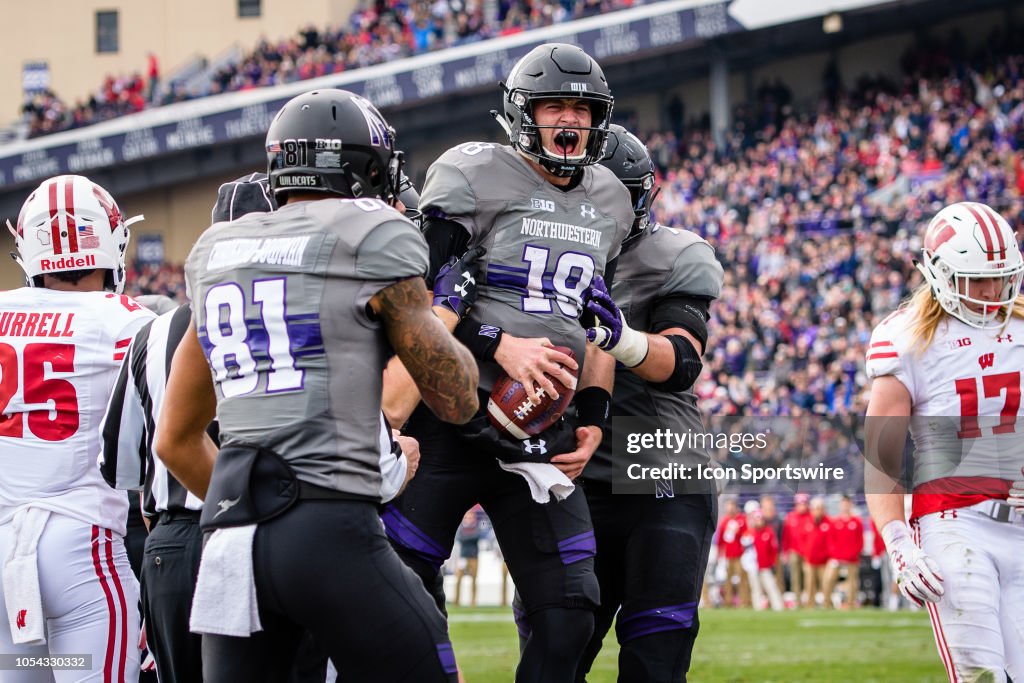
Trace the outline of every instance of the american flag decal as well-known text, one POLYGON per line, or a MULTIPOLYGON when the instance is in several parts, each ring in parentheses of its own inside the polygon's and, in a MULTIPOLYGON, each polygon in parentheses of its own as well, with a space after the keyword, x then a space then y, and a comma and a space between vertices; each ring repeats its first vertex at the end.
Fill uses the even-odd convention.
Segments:
POLYGON ((79 224, 77 227, 79 240, 78 241, 81 248, 92 249, 99 248, 100 244, 100 239, 95 233, 92 224, 79 224))

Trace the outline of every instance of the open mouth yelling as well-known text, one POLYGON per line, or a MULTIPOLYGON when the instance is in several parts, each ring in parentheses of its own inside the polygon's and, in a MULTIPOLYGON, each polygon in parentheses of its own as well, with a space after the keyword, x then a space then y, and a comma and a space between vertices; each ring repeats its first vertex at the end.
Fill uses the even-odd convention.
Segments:
POLYGON ((581 145, 581 136, 579 130, 572 130, 564 129, 557 132, 553 138, 554 150, 547 150, 554 156, 569 159, 575 159, 582 156, 582 151, 578 149, 581 145))

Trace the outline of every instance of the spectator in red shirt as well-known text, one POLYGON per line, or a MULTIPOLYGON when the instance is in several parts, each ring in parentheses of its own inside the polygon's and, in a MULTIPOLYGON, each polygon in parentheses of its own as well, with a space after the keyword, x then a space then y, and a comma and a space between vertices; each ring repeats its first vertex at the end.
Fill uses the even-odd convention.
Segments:
MULTIPOLYGON (((760 507, 764 520, 766 526, 772 529, 777 541, 780 542, 783 534, 783 521, 778 514, 774 497, 769 494, 763 494, 760 500, 760 507)), ((777 552, 776 560, 772 568, 776 578, 776 585, 781 589, 784 585, 784 580, 782 568, 782 564, 779 560, 777 552)))
POLYGON ((811 517, 808 507, 809 495, 805 493, 799 493, 794 496, 794 508, 787 514, 783 523, 783 529, 781 542, 782 560, 788 569, 789 581, 789 590, 799 597, 802 593, 803 555, 802 542, 803 524, 811 517))
POLYGON ((739 586, 739 604, 742 608, 751 606, 749 581, 741 563, 744 547, 742 543, 743 534, 746 528, 746 517, 739 509, 737 503, 733 498, 725 503, 725 509, 719 525, 717 534, 718 538, 719 557, 725 559, 727 571, 723 592, 723 601, 726 606, 733 606, 735 595, 734 579, 738 580, 739 586))
MULTIPOLYGON (((825 514, 825 503, 822 497, 814 497, 810 503, 810 517, 803 522, 804 550, 804 589, 803 600, 805 604, 812 605, 817 603, 817 591, 824 587, 825 572, 829 557, 829 540, 832 533, 832 522, 825 514)), ((826 594, 824 601, 825 607, 831 607, 831 601, 826 594)))
POLYGON ((841 571, 845 571, 846 579, 843 589, 843 607, 859 607, 859 578, 860 560, 864 545, 864 524, 860 517, 854 514, 852 501, 849 496, 844 495, 840 502, 840 514, 832 519, 832 533, 829 540, 829 567, 825 581, 825 593, 827 602, 837 582, 841 571))
MULTIPOLYGON (((779 611, 783 610, 783 602, 774 571, 778 561, 779 551, 779 545, 777 537, 772 527, 768 526, 761 510, 756 510, 749 515, 751 525, 746 532, 751 539, 756 554, 758 567, 757 580, 772 610, 779 611)), ((759 610, 762 605, 755 605, 759 610)))

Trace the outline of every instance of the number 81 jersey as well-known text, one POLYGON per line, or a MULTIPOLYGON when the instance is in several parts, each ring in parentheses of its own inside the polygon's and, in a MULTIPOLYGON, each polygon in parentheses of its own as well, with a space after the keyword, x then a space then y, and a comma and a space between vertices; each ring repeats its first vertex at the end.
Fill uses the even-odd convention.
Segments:
MULTIPOLYGON (((549 183, 512 147, 471 141, 446 151, 430 168, 420 196, 420 208, 429 215, 438 215, 461 224, 470 233, 470 246, 483 246, 488 250, 480 262, 478 298, 468 317, 475 322, 496 325, 518 337, 548 337, 554 344, 570 346, 582 365, 586 337, 578 321, 582 309, 581 295, 596 275, 603 275, 608 262, 616 257, 634 219, 627 190, 609 169, 599 165, 584 167, 578 183, 565 190, 549 183)), ((492 363, 481 367, 480 388, 490 389, 498 371, 492 363)))
POLYGON ((1024 463, 1024 424, 1021 401, 1021 387, 1024 370, 1024 322, 1014 316, 1003 331, 980 330, 948 316, 939 325, 931 344, 924 350, 911 336, 916 314, 902 309, 889 316, 874 330, 866 356, 866 368, 869 378, 892 375, 906 387, 913 403, 910 429, 914 444, 913 517, 974 504, 990 498, 1006 498, 1011 480, 1019 477, 1024 463))
POLYGON ((186 277, 191 290, 197 335, 210 365, 217 393, 217 410, 222 444, 245 443, 272 449, 288 461, 301 481, 369 499, 380 500, 387 486, 381 474, 382 458, 393 458, 390 452, 382 455, 380 406, 383 368, 391 352, 382 323, 370 314, 367 303, 379 291, 407 278, 422 277, 427 269, 426 244, 416 227, 396 210, 377 199, 326 199, 288 204, 272 213, 250 213, 230 223, 217 223, 202 235, 186 261, 186 277))
POLYGON ((68 292, 37 288, 22 288, 0 294, 0 523, 26 502, 124 535, 128 504, 124 492, 111 489, 103 480, 96 461, 101 449, 100 425, 121 364, 137 331, 154 315, 129 297, 105 292, 68 292))

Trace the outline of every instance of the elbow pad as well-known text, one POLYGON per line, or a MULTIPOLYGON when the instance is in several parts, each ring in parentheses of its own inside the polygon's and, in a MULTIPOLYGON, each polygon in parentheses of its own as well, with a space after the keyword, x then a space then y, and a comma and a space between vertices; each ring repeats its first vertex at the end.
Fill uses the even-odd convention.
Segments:
POLYGON ((665 337, 672 344, 675 357, 675 364, 671 375, 661 383, 650 383, 651 387, 657 390, 672 393, 685 391, 691 388, 703 369, 702 360, 690 341, 681 335, 666 335, 665 337))

